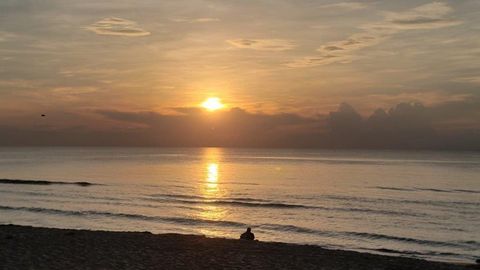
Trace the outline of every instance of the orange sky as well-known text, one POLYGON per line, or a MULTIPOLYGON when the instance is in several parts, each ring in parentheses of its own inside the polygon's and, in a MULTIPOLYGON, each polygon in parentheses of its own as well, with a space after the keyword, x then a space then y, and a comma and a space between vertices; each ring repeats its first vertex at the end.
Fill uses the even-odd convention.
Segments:
POLYGON ((418 102, 439 114, 431 124, 440 129, 478 130, 480 109, 474 109, 479 99, 480 73, 479 0, 453 1, 306 1, 242 1, 188 0, 166 1, 80 1, 72 4, 59 0, 50 0, 40 2, 4 1, 0 4, 0 126, 33 130, 78 128, 103 129, 130 128, 132 124, 105 117, 99 110, 130 113, 179 114, 178 108, 198 107, 207 97, 219 97, 225 104, 225 111, 238 107, 250 113, 261 115, 276 115, 287 113, 311 119, 324 119, 343 102, 351 104, 364 119, 380 108, 388 110, 403 102, 418 102), (48 114, 48 121, 38 119, 38 114, 48 114))

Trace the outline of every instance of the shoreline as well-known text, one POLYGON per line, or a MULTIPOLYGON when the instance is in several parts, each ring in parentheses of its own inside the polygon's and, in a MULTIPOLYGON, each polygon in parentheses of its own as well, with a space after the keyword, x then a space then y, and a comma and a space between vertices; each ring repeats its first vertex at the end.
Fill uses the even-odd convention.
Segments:
POLYGON ((195 269, 358 269, 427 269, 480 269, 475 263, 468 265, 429 261, 422 259, 364 253, 353 251, 326 249, 315 245, 306 245, 272 242, 248 241, 220 238, 210 238, 198 235, 172 234, 153 234, 149 232, 121 232, 46 228, 15 225, 0 225, 0 269, 195 269))

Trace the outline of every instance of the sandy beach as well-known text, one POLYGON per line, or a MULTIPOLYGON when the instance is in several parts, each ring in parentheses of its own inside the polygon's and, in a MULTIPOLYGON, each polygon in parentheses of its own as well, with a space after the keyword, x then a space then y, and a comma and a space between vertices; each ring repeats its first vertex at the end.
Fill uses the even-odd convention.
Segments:
POLYGON ((347 251, 325 249, 319 246, 297 245, 282 243, 272 243, 257 241, 246 241, 229 239, 207 238, 202 236, 173 234, 152 234, 148 232, 114 232, 41 228, 11 225, 0 225, 0 269, 166 269, 334 269, 437 269, 472 269, 473 267, 406 258, 385 256, 347 251))

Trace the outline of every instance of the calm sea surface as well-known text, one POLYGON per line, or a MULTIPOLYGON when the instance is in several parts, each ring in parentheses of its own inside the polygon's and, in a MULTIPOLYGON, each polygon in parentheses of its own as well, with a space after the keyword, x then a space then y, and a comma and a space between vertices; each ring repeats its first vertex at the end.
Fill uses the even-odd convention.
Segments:
POLYGON ((259 240, 314 244, 327 247, 424 258, 443 261, 470 262, 480 254, 480 153, 464 152, 341 151, 309 150, 269 150, 206 148, 175 149, 161 148, 0 148, 0 178, 11 179, 52 181, 50 185, 0 183, 0 223, 66 228, 131 231, 172 232, 236 238, 250 225, 259 240), (90 182, 89 186, 60 183, 77 181, 90 182))

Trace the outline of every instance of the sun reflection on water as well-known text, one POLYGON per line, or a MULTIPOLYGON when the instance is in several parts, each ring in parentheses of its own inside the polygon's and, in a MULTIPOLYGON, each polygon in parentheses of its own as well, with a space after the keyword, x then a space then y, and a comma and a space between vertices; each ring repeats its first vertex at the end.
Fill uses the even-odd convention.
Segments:
POLYGON ((206 174, 203 186, 203 196, 210 199, 211 198, 218 198, 220 194, 218 193, 220 192, 219 185, 219 167, 218 163, 211 162, 206 164, 206 174))
POLYGON ((219 170, 222 152, 222 150, 217 148, 205 148, 203 156, 203 160, 204 165, 203 166, 205 175, 203 187, 203 191, 202 192, 204 197, 211 198, 217 198, 220 194, 219 179, 220 181, 220 170, 219 170))
POLYGON ((219 176, 218 169, 218 164, 216 163, 209 163, 207 167, 206 187, 206 190, 210 193, 214 192, 218 192, 218 180, 219 176))
MULTIPOLYGON (((201 193, 204 198, 205 203, 202 207, 199 216, 201 219, 218 221, 224 218, 227 210, 223 207, 214 204, 214 201, 221 200, 226 190, 221 190, 221 172, 220 168, 221 162, 221 149, 215 148, 207 148, 204 152, 203 164, 202 167, 204 178, 203 183, 200 188, 201 193)), ((219 232, 218 228, 210 227, 200 229, 200 233, 211 236, 221 236, 221 229, 219 232)))

